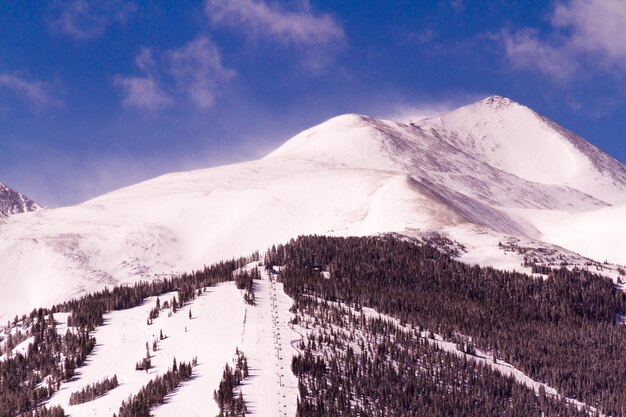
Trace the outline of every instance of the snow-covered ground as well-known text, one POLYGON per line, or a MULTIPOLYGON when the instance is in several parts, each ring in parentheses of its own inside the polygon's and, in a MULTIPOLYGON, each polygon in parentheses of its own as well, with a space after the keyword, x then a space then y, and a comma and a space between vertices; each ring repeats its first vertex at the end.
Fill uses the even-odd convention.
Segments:
POLYGON ((266 271, 262 271, 262 279, 254 282, 256 305, 246 307, 246 318, 242 335, 242 349, 248 357, 251 376, 241 388, 247 402, 248 410, 252 415, 279 417, 295 416, 296 412, 298 389, 298 381, 291 371, 292 357, 298 353, 294 345, 302 337, 290 328, 289 323, 293 315, 288 311, 294 301, 283 292, 283 283, 276 283, 276 277, 270 276, 266 271))
MULTIPOLYGON (((149 312, 155 305, 156 297, 148 298, 144 304, 136 308, 108 313, 105 317, 105 324, 93 332, 98 344, 84 366, 78 369, 77 375, 72 381, 62 384, 60 390, 51 398, 49 405, 62 405, 70 417, 104 416, 110 417, 119 410, 121 403, 131 395, 135 394, 150 380, 172 367, 174 357, 178 361, 190 362, 196 356, 199 364, 193 369, 194 379, 184 383, 172 394, 168 403, 154 410, 156 416, 215 416, 219 410, 213 398, 213 391, 218 387, 224 366, 231 359, 240 340, 245 310, 243 299, 232 282, 210 288, 194 301, 181 308, 169 317, 166 309, 150 325, 146 323, 149 312), (117 376, 120 385, 103 396, 84 404, 68 406, 71 393, 113 375, 117 376), (135 364, 146 356, 146 342, 149 346, 153 368, 147 372, 135 370, 135 364), (157 352, 152 351, 153 340, 158 340, 161 329, 166 338, 158 342, 157 352), (189 320, 189 310, 193 312, 189 320)), ((171 300, 173 294, 160 296, 161 301, 171 300)))
MULTIPOLYGON (((95 198, 77 206, 18 214, 0 222, 0 325, 14 316, 108 286, 190 271, 217 260, 247 255, 304 234, 367 235, 392 232, 419 238, 436 233, 458 244, 460 261, 528 273, 523 252, 551 260, 545 264, 592 267, 618 280, 619 268, 585 259, 626 264, 626 167, 583 140, 527 108, 502 97, 492 97, 447 114, 409 124, 355 115, 340 116, 300 133, 262 160, 228 166, 166 175, 95 198)), ((133 309, 108 313, 105 324, 94 332, 99 343, 74 380, 62 385, 49 404, 61 404, 71 416, 111 416, 125 399, 171 366, 174 356, 179 362, 199 358, 193 375, 152 412, 157 416, 215 416, 218 410, 213 398, 224 368, 239 347, 248 358, 251 374, 241 388, 253 416, 294 416, 298 384, 289 367, 301 336, 289 326, 291 302, 277 282, 264 271, 262 280, 254 282, 257 305, 245 305, 241 292, 231 282, 211 289, 170 317, 164 312, 148 327, 146 319, 155 299, 133 309), (115 374, 121 385, 95 401, 69 407, 70 393, 115 374), (148 373, 134 370, 162 329, 167 336, 151 354, 154 367, 148 373)), ((66 329, 67 314, 56 314, 60 329, 66 329)), ((13 349, 25 353, 28 340, 13 349)), ((502 371, 519 372, 501 363, 502 371)))
POLYGON ((512 214, 522 216, 532 223, 534 227, 541 231, 541 239, 574 251, 601 262, 606 261, 626 265, 626 205, 617 205, 579 213, 557 210, 552 211, 536 210, 509 210, 512 214))
POLYGON ((491 97, 450 113, 410 124, 353 115, 340 116, 300 133, 268 156, 257 161, 209 169, 170 174, 98 197, 80 205, 12 216, 0 226, 0 324, 15 315, 113 284, 153 278, 156 274, 181 273, 221 259, 245 255, 303 234, 362 235, 390 232, 406 233, 436 231, 449 234, 469 249, 465 258, 508 268, 517 263, 511 258, 503 258, 497 241, 514 237, 560 245, 584 256, 626 264, 624 205, 626 201, 626 167, 590 144, 525 107, 501 97, 491 97), (483 231, 494 238, 479 238, 483 231))
MULTIPOLYGON (((193 368, 193 378, 183 383, 167 397, 164 404, 153 409, 153 415, 160 417, 187 416, 213 417, 220 413, 212 393, 218 388, 225 364, 230 363, 237 349, 242 350, 248 359, 250 376, 243 381, 242 389, 250 415, 263 416, 294 416, 296 410, 297 380, 291 371, 291 358, 297 352, 290 343, 299 339, 299 335, 289 328, 291 299, 282 291, 282 284, 278 284, 263 270, 261 279, 254 282, 256 305, 244 304, 242 293, 231 282, 206 289, 204 293, 171 315, 164 309, 151 325, 145 323, 150 311, 156 304, 156 297, 149 298, 140 307, 108 313, 105 317, 105 324, 94 331, 97 342, 96 348, 72 381, 62 384, 60 390, 49 400, 49 405, 61 405, 70 417, 110 417, 130 395, 136 394, 147 382, 171 368, 174 358, 179 362, 191 362, 196 356, 199 364, 193 368), (70 393, 114 375, 121 384, 103 396, 84 404, 69 406, 70 393), (135 364, 146 356, 146 341, 149 345, 153 368, 147 372, 135 370, 135 364), (157 340, 158 350, 152 351, 152 343, 157 340), (160 331, 167 337, 160 341, 160 331)), ((67 314, 56 314, 55 318, 61 332, 66 328, 67 314)), ((175 293, 159 296, 161 302, 170 301, 175 293)))

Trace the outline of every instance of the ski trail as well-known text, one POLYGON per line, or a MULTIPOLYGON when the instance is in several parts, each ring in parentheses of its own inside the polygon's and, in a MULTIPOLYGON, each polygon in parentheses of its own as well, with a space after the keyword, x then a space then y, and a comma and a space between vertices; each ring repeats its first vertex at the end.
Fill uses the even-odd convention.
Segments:
POLYGON ((250 375, 242 387, 243 393, 250 415, 283 417, 294 416, 296 412, 298 387, 298 381, 291 371, 291 359, 297 352, 293 352, 291 342, 295 340, 299 341, 301 336, 290 328, 290 321, 293 315, 288 311, 293 302, 283 291, 283 285, 264 269, 261 273, 262 280, 254 280, 256 305, 247 307, 246 324, 243 335, 242 349, 249 359, 250 375))

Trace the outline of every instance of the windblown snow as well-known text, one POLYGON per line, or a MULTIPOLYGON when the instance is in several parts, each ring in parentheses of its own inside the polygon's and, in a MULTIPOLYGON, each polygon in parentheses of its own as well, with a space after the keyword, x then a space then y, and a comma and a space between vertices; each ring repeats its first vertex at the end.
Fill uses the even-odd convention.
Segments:
POLYGON ((298 134, 264 159, 235 165, 170 174, 98 197, 80 205, 11 216, 0 227, 0 285, 2 292, 0 319, 107 285, 152 278, 157 274, 187 271, 224 258, 244 255, 303 234, 360 235, 393 232, 419 236, 434 231, 451 237, 469 248, 465 260, 515 267, 521 260, 496 248, 500 239, 511 237, 557 245, 587 257, 626 264, 626 167, 579 137, 521 105, 497 95, 442 115, 409 124, 357 115, 342 115, 298 134))

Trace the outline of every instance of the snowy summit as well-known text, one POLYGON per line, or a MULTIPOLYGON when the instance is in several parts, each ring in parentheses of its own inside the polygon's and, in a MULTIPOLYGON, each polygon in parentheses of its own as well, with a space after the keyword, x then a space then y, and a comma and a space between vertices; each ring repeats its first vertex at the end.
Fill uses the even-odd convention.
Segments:
POLYGON ((261 160, 214 168, 169 174, 107 194, 78 205, 12 217, 0 227, 0 284, 11 297, 0 304, 0 318, 104 286, 192 270, 215 260, 244 255, 304 234, 347 235, 359 236, 391 232, 419 236, 435 231, 467 246, 466 261, 517 268, 521 264, 518 258, 504 258, 497 243, 509 237, 563 248, 597 260, 626 264, 626 225, 612 220, 626 216, 626 167, 588 142, 526 107, 496 95, 450 112, 409 124, 359 115, 341 115, 300 133, 261 160))

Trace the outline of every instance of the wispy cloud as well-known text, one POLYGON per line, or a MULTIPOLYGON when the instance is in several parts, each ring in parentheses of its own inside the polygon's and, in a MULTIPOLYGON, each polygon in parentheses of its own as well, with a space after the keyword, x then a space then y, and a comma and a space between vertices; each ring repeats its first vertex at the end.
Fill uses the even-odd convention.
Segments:
POLYGON ((578 65, 575 56, 569 48, 555 45, 540 39, 536 30, 532 29, 527 29, 513 33, 506 31, 501 32, 497 37, 502 43, 505 53, 510 64, 517 69, 526 69, 541 72, 550 76, 555 79, 563 81, 569 79, 576 72, 578 65))
POLYGON ((122 89, 124 93, 123 104, 126 106, 149 110, 153 111, 169 105, 173 102, 172 98, 162 89, 154 78, 148 77, 125 77, 117 76, 114 80, 114 84, 122 89))
POLYGON ((495 36, 502 44, 509 62, 515 67, 537 71, 563 81, 571 79, 591 59, 594 63, 594 69, 602 68, 611 71, 616 69, 623 71, 626 67, 626 2, 619 0, 572 0, 557 2, 549 17, 550 31, 542 35, 536 28, 526 28, 517 32, 503 31, 495 36))
POLYGON ((102 35, 109 26, 114 23, 125 24, 131 14, 137 10, 137 6, 133 3, 119 0, 59 0, 54 3, 52 8, 55 12, 55 17, 51 23, 51 29, 60 33, 82 40, 94 38, 102 35))
POLYGON ((285 8, 276 3, 271 3, 265 0, 205 0, 205 11, 211 22, 215 25, 226 27, 255 41, 260 40, 270 40, 280 45, 294 47, 300 58, 296 61, 305 72, 312 74, 322 74, 334 63, 336 54, 346 46, 347 42, 342 25, 332 15, 313 12, 308 0, 298 1, 299 7, 290 9, 285 8))
POLYGON ((280 41, 304 45, 312 45, 327 44, 332 42, 343 41, 345 37, 342 27, 334 18, 326 14, 314 14, 306 0, 298 10, 288 11, 275 4, 269 4, 261 0, 207 0, 205 9, 208 16, 214 23, 226 25, 251 35, 267 35, 280 41))
POLYGON ((450 5, 452 9, 455 13, 460 13, 464 12, 466 7, 464 1, 462 0, 450 0, 450 5))
POLYGON ((63 105, 63 101, 59 98, 56 86, 52 83, 32 78, 22 74, 18 74, 0 73, 0 88, 5 88, 10 90, 16 95, 24 100, 30 105, 37 109, 44 109, 53 106, 63 105))
POLYGON ((570 32, 567 42, 568 47, 580 52, 586 52, 600 55, 611 61, 622 65, 626 65, 626 16, 626 3, 622 0, 574 0, 567 4, 563 3, 557 4, 552 19, 553 27, 570 32))
POLYGON ((183 93, 196 105, 201 108, 208 108, 213 104, 218 85, 233 78, 236 73, 232 70, 224 67, 219 50, 213 42, 205 36, 201 36, 179 49, 172 50, 167 53, 170 65, 169 69, 179 90, 183 93))
POLYGON ((142 76, 123 76, 119 75, 114 78, 114 85, 120 88, 123 93, 123 105, 153 111, 172 104, 174 100, 161 84, 159 77, 157 65, 151 50, 147 48, 142 48, 135 60, 135 65, 143 72, 142 76))
POLYGON ((234 77, 235 71, 231 69, 224 67, 219 49, 207 36, 200 36, 182 47, 165 51, 162 58, 157 62, 150 49, 143 48, 135 59, 135 64, 142 71, 142 76, 123 76, 119 75, 114 78, 114 84, 122 90, 124 95, 123 104, 127 106, 148 110, 157 110, 172 104, 179 98, 185 98, 202 110, 212 106, 220 86, 234 77))

